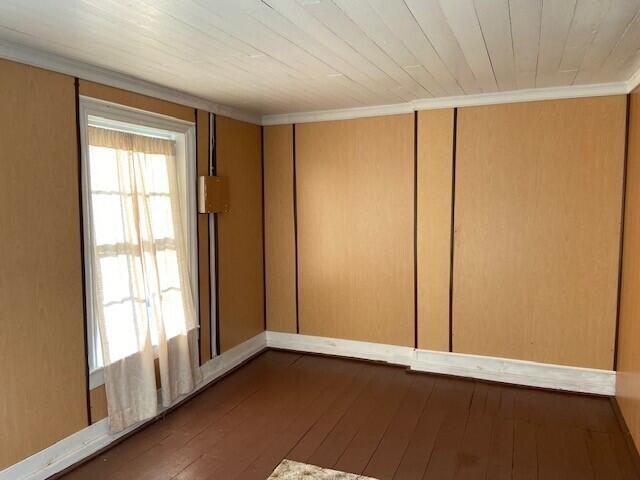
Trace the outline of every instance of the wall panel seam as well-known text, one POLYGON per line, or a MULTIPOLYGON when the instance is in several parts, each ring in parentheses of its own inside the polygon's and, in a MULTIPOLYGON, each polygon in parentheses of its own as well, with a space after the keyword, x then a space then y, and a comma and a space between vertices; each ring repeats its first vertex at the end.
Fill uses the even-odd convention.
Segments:
MULTIPOLYGON (((196 244, 198 255, 197 253, 198 260, 195 268, 197 269, 196 276, 198 280, 197 288, 198 290, 198 301, 200 301, 201 294, 200 269, 199 261, 201 245, 200 244, 200 234, 199 217, 196 220, 196 244)), ((198 177, 199 149, 199 121, 198 108, 194 109, 195 125, 195 152, 196 174, 198 177)), ((202 333, 202 310, 201 305, 198 305, 198 352, 199 364, 201 367, 203 363, 202 358, 201 331, 202 333)), ((196 205, 198 201, 198 193, 196 188, 195 194, 196 196, 196 205)), ((202 214, 196 213, 197 217, 202 214)))
POLYGON ((454 277, 454 258, 455 236, 455 198, 456 176, 457 133, 457 118, 458 108, 454 108, 453 113, 453 125, 452 148, 452 177, 451 200, 450 240, 450 269, 449 292, 449 352, 453 352, 453 299, 454 277))
POLYGON ((262 204, 262 262, 263 284, 263 322, 264 330, 267 331, 267 291, 266 268, 266 241, 265 218, 266 205, 265 200, 265 174, 264 151, 264 126, 260 126, 261 143, 260 141, 261 149, 261 184, 262 192, 261 190, 262 204))
POLYGON ((295 300, 296 322, 296 333, 300 333, 299 312, 299 291, 298 258, 298 222, 297 199, 297 186, 296 155, 296 125, 293 123, 292 128, 293 156, 293 199, 294 233, 294 243, 295 265, 295 300))
MULTIPOLYGON (((214 254, 215 296, 215 319, 216 347, 215 354, 219 356, 221 352, 220 341, 220 311, 219 307, 220 303, 219 290, 219 269, 218 224, 218 213, 213 213, 214 231, 214 254)), ((212 115, 213 121, 213 150, 211 159, 212 175, 217 175, 217 148, 218 144, 217 133, 217 114, 212 115)))
MULTIPOLYGON (((211 218, 211 214, 207 214, 207 233, 208 281, 208 293, 209 303, 208 307, 209 317, 209 334, 208 338, 209 350, 209 355, 211 359, 214 355, 212 341, 212 324, 214 320, 211 315, 212 290, 211 261, 211 233, 210 228, 211 218)), ((212 116, 210 112, 207 111, 208 128, 207 129, 207 169, 210 174, 212 170, 212 135, 211 120, 212 116)))
POLYGON ((85 260, 84 229, 84 219, 82 191, 83 191, 82 184, 83 180, 82 175, 82 157, 80 127, 80 109, 79 86, 79 79, 74 77, 76 131, 77 153, 78 185, 80 244, 81 268, 82 288, 83 327, 85 378, 86 386, 85 390, 86 402, 87 425, 91 425, 90 379, 88 356, 88 341, 87 322, 88 318, 87 307, 85 260))
POLYGON ((413 200, 414 204, 413 247, 414 261, 413 263, 414 275, 414 347, 418 349, 418 262, 417 258, 418 254, 418 193, 418 112, 414 110, 414 167, 413 171, 414 181, 414 196, 413 200))
POLYGON ((626 95, 626 116, 625 123, 624 152, 622 178, 621 210, 620 217, 619 252, 618 271, 616 316, 614 340, 613 365, 613 370, 617 371, 620 315, 621 303, 622 277, 623 263, 624 239, 624 226, 625 218, 626 196, 627 174, 628 141, 629 135, 630 104, 631 95, 626 95))

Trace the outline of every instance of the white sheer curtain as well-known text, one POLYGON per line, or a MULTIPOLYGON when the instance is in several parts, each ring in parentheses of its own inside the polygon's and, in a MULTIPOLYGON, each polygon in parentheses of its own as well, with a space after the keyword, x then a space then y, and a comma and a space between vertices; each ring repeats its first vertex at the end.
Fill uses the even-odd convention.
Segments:
POLYGON ((163 403, 166 407, 179 396, 190 392, 200 380, 195 312, 189 276, 183 225, 186 219, 181 218, 181 213, 174 141, 89 126, 88 134, 92 216, 92 237, 95 311, 101 343, 111 432, 116 432, 157 414, 157 390, 154 359, 157 352, 163 403))

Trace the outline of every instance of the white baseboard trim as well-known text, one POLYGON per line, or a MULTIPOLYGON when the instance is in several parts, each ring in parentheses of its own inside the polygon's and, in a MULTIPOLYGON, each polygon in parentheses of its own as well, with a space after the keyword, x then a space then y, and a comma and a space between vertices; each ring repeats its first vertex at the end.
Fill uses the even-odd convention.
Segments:
MULTIPOLYGON (((451 375, 520 385, 611 396, 615 395, 615 372, 611 371, 547 364, 510 359, 416 349, 409 347, 268 331, 261 333, 202 365, 203 380, 196 391, 206 388, 209 384, 267 347, 361 359, 379 361, 405 366, 414 371, 451 375)), ((0 480, 44 480, 102 449, 140 426, 139 424, 115 435, 110 435, 108 431, 108 420, 104 419, 1 471, 0 480)), ((184 401, 186 397, 175 402, 174 406, 184 401)))
POLYGON ((378 361, 383 361, 388 363, 408 366, 411 362, 414 354, 414 349, 410 347, 382 344, 315 336, 267 331, 266 336, 267 346, 271 348, 278 348, 303 352, 324 354, 378 361))
MULTIPOLYGON (((108 434, 108 419, 103 419, 63 439, 49 447, 5 469, 0 472, 0 480, 43 480, 59 472, 104 448, 118 439, 141 426, 144 422, 133 426, 115 435, 108 434)), ((205 388, 212 382, 239 365, 266 347, 266 333, 263 332, 207 362, 201 368, 203 380, 196 389, 194 393, 205 388)), ((176 406, 189 398, 192 394, 177 400, 172 406, 176 406)), ((163 408, 158 414, 162 414, 163 408)))
POLYGON ((262 350, 266 348, 266 331, 261 333, 244 342, 238 346, 234 347, 202 365, 201 369, 203 376, 203 380, 202 385, 199 389, 206 387, 211 382, 236 367, 262 350))
POLYGON ((415 371, 435 373, 467 377, 526 386, 554 389, 574 392, 596 394, 611 396, 615 395, 615 383, 616 373, 611 371, 541 363, 519 360, 475 355, 423 350, 415 350, 415 356, 410 368, 415 371))
POLYGON ((406 366, 415 371, 451 375, 533 387, 547 388, 574 392, 606 395, 615 396, 615 372, 611 371, 532 362, 512 359, 415 349, 411 347, 406 347, 330 338, 268 331, 265 336, 268 347, 387 362, 406 366))

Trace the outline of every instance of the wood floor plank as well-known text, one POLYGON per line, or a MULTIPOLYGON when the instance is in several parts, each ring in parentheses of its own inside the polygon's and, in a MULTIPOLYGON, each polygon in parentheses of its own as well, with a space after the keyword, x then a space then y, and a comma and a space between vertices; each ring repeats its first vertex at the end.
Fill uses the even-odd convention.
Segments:
POLYGON ((333 401, 331 405, 327 410, 300 441, 293 448, 289 453, 286 458, 305 463, 309 463, 309 459, 329 434, 344 416, 345 412, 350 408, 352 404, 362 393, 372 380, 375 373, 375 369, 366 369, 358 377, 354 387, 344 397, 340 397, 333 401))
MULTIPOLYGON (((200 429, 186 432, 179 429, 170 431, 171 433, 142 454, 128 461, 109 474, 109 478, 113 480, 140 479, 169 479, 195 461, 203 454, 202 445, 192 442, 198 435, 200 429)), ((209 421, 213 418, 224 419, 239 406, 261 389, 270 387, 278 376, 288 369, 290 365, 302 357, 297 354, 284 354, 280 352, 270 352, 265 361, 267 369, 263 371, 259 364, 255 372, 256 376, 250 375, 241 384, 242 388, 236 388, 233 382, 228 381, 225 400, 211 403, 209 421)), ((203 422, 202 429, 206 428, 207 424, 203 422)))
POLYGON ((351 441, 366 422, 371 421, 377 413, 377 403, 384 398, 385 386, 394 380, 394 374, 397 370, 393 367, 380 367, 372 381, 345 413, 342 419, 336 425, 310 457, 308 463, 332 469, 351 441))
POLYGON ((483 412, 475 412, 472 410, 469 415, 466 425, 464 435, 457 460, 457 464, 454 478, 462 480, 471 480, 486 477, 490 452, 492 430, 495 417, 483 412))
POLYGON ((260 440, 264 440, 260 430, 268 419, 278 413, 278 409, 290 406, 295 399, 300 399, 305 385, 300 384, 301 380, 306 380, 308 385, 316 374, 321 373, 316 369, 311 375, 307 368, 307 364, 313 362, 312 357, 304 357, 274 378, 267 387, 248 398, 228 415, 216 422, 186 445, 184 449, 193 449, 202 455, 179 474, 186 477, 194 476, 193 470, 200 471, 203 463, 208 466, 206 478, 214 471, 222 467, 234 449, 244 449, 249 447, 241 441, 246 437, 247 432, 252 433, 260 440))
POLYGON ((462 479, 487 478, 490 465, 493 471, 493 477, 502 473, 507 473, 506 469, 508 465, 508 479, 511 475, 511 461, 513 442, 513 432, 509 431, 510 421, 498 418, 497 414, 500 410, 501 400, 501 389, 497 386, 482 382, 477 382, 474 390, 463 440, 459 462, 455 478, 462 479), (490 459, 495 456, 495 460, 490 463, 490 459), (502 455, 497 455, 499 451, 502 455))
MULTIPOLYGON (((296 417, 307 410, 319 396, 323 395, 326 390, 333 387, 337 376, 344 374, 347 367, 344 362, 332 358, 330 363, 323 362, 325 367, 317 368, 311 372, 307 370, 304 376, 297 380, 294 395, 283 395, 279 405, 261 418, 259 423, 253 425, 245 431, 239 429, 225 441, 215 454, 221 460, 209 478, 219 478, 234 479, 241 475, 246 466, 255 460, 264 450, 271 443, 294 421, 296 417)), ((320 360, 314 357, 310 357, 315 362, 320 360)))
POLYGON ((112 473, 128 462, 138 457, 152 448, 163 439, 170 435, 171 431, 166 428, 162 420, 159 420, 151 425, 99 455, 95 457, 90 461, 81 465, 64 476, 65 480, 99 480, 108 479, 112 473))
POLYGON ((454 395, 453 400, 449 405, 449 410, 446 417, 440 427, 423 479, 427 480, 436 479, 447 479, 454 478, 459 466, 461 448, 469 418, 471 402, 474 389, 474 383, 469 381, 461 381, 454 385, 454 395))
POLYGON ((538 476, 542 478, 555 479, 577 479, 594 478, 587 450, 586 431, 578 429, 553 425, 542 425, 537 427, 538 476))
POLYGON ((229 374, 213 388, 209 387, 203 391, 193 399, 164 417, 134 435, 98 456, 92 461, 82 465, 64 478, 98 480, 111 478, 115 471, 126 465, 150 450, 168 437, 174 434, 176 429, 202 410, 207 416, 215 416, 225 404, 231 406, 245 395, 251 392, 253 388, 266 372, 281 364, 285 364, 299 358, 299 354, 286 354, 268 351, 258 356, 243 367, 229 374), (204 404, 199 408, 192 408, 199 404, 204 404), (224 400, 221 404, 217 403, 218 399, 224 400))
POLYGON ((594 478, 597 480, 605 480, 611 478, 623 478, 622 473, 617 462, 611 443, 611 434, 597 431, 587 431, 587 443, 591 466, 593 467, 594 478))
POLYGON ((590 479, 594 478, 594 473, 591 464, 590 457, 588 451, 588 444, 587 431, 580 428, 572 427, 570 428, 563 428, 562 437, 562 450, 564 454, 563 462, 564 478, 570 480, 590 479))
POLYGON ((209 454, 218 442, 222 441, 228 433, 232 431, 240 424, 248 421, 247 419, 258 417, 270 404, 265 403, 267 399, 277 398, 277 393, 296 371, 293 367, 297 362, 270 371, 258 382, 261 388, 253 389, 252 393, 225 411, 223 415, 219 416, 204 429, 190 440, 188 446, 195 448, 202 454, 209 454))
POLYGON ((309 407, 301 414, 283 431, 278 433, 269 443, 266 448, 241 474, 238 478, 245 480, 262 480, 268 477, 280 462, 312 427, 327 410, 335 399, 345 396, 354 385, 358 374, 363 370, 363 365, 352 361, 348 361, 348 372, 343 376, 338 377, 333 385, 324 395, 317 397, 309 407))
POLYGON ((621 432, 617 435, 612 435, 611 440, 614 450, 618 466, 622 474, 621 478, 625 480, 640 478, 638 474, 632 458, 627 444, 621 432))
POLYGON ((434 387, 435 378, 417 374, 414 379, 408 394, 394 417, 390 426, 364 470, 363 475, 376 478, 380 480, 389 480, 393 478, 416 428, 421 415, 434 387))
POLYGON ((514 480, 532 480, 538 478, 538 458, 536 436, 536 425, 530 422, 524 420, 516 419, 514 423, 513 469, 512 475, 514 480))
POLYGON ((207 389, 204 395, 198 395, 194 401, 199 402, 193 406, 196 408, 179 409, 167 417, 167 421, 172 429, 186 433, 192 433, 196 434, 203 430, 220 416, 220 411, 212 408, 212 405, 224 402, 237 391, 242 391, 245 397, 263 387, 268 378, 269 372, 276 368, 285 368, 299 359, 300 354, 288 354, 284 352, 268 351, 255 360, 256 365, 247 376, 241 376, 244 369, 239 370, 238 375, 233 375, 218 388, 207 389), (177 416, 185 410, 189 411, 188 415, 177 416), (227 387, 228 391, 222 387, 227 387))
POLYGON ((585 420, 585 424, 576 426, 579 428, 584 427, 588 430, 594 432, 615 433, 621 429, 618 423, 609 398, 590 396, 583 396, 580 400, 582 408, 585 412, 583 416, 585 420))
POLYGON ((392 373, 391 379, 380 394, 379 398, 374 398, 374 415, 367 420, 361 427, 333 466, 334 469, 351 473, 361 474, 364 470, 383 438, 392 419, 406 395, 415 377, 402 370, 392 373))
POLYGON ((422 479, 430 459, 439 431, 447 416, 451 407, 455 404, 456 389, 455 387, 457 380, 444 377, 435 378, 433 389, 427 402, 421 414, 420 418, 393 478, 398 479, 417 480, 422 479))
POLYGON ((514 442, 514 420, 497 416, 494 421, 491 436, 490 445, 489 449, 491 453, 489 456, 486 476, 487 480, 507 480, 512 478, 514 442))
POLYGON ((562 472, 563 458, 562 443, 561 439, 562 433, 562 428, 555 425, 543 425, 535 427, 536 431, 536 443, 538 475, 543 478, 547 478, 550 480, 563 478, 564 473, 562 472))

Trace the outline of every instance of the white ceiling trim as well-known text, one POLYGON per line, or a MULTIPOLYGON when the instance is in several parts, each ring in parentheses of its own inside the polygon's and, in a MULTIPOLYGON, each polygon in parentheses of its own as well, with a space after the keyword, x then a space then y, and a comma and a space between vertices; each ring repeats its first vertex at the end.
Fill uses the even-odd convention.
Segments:
MULTIPOLYGON (((289 114, 268 115, 262 116, 262 125, 271 125, 351 119, 357 118, 407 113, 419 110, 424 110, 499 104, 532 101, 588 97, 627 94, 630 90, 630 82, 617 82, 611 83, 543 88, 510 91, 434 98, 389 105, 295 113, 289 114)), ((640 72, 634 75, 640 83, 640 72)))
POLYGON ((629 93, 633 91, 636 87, 640 86, 640 67, 629 79, 626 83, 627 83, 627 90, 629 93))
POLYGON ((262 115, 237 109, 137 78, 14 43, 0 40, 0 57, 19 62, 142 94, 215 113, 239 120, 262 125, 272 125, 349 119, 408 113, 419 110, 461 107, 558 99, 627 94, 640 84, 640 68, 626 81, 621 82, 541 88, 433 98, 417 100, 402 103, 374 106, 269 115, 262 115))
POLYGON ((72 76, 145 95, 191 107, 204 110, 239 120, 257 124, 261 124, 261 115, 254 113, 240 110, 153 83, 106 69, 14 43, 0 40, 0 57, 10 60, 46 69, 72 76))

